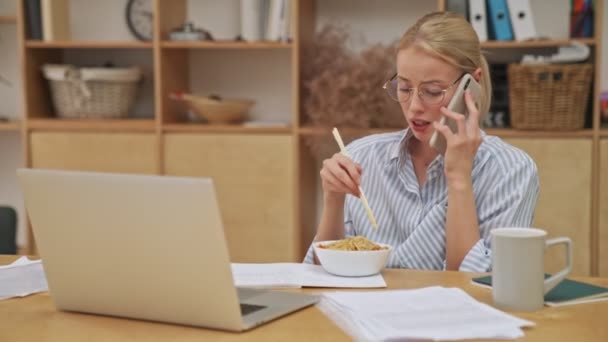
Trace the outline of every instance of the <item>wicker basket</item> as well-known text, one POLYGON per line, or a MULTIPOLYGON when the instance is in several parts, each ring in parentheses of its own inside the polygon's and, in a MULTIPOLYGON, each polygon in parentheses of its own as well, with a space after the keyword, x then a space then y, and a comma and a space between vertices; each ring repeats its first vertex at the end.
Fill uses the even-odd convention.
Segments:
POLYGON ((575 130, 584 128, 586 110, 591 84, 593 69, 592 64, 568 64, 534 65, 510 64, 508 68, 509 100, 511 120, 511 126, 516 129, 529 130, 575 130))
POLYGON ((48 64, 43 66, 44 77, 49 81, 51 94, 56 115, 62 118, 122 118, 127 117, 137 95, 138 83, 141 78, 141 72, 139 68, 78 68, 68 65, 56 65, 48 64))

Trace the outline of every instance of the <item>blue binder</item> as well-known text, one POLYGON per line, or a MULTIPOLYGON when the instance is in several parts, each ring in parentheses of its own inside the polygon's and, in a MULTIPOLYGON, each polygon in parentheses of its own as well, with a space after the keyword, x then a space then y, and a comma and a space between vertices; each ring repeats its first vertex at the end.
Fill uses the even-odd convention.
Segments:
POLYGON ((512 29, 507 5, 506 0, 487 0, 487 5, 489 25, 491 37, 496 40, 500 40, 502 41, 509 40, 513 40, 513 33, 512 29))

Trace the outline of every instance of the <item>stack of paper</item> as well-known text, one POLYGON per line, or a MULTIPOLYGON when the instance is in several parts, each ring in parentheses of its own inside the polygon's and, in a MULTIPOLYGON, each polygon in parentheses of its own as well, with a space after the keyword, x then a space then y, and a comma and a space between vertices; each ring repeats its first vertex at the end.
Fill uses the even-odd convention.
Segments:
POLYGON ((4 266, 0 266, 0 300, 15 297, 22 297, 34 293, 48 291, 48 287, 44 271, 40 260, 33 261, 25 257, 21 257, 12 264, 4 266))
POLYGON ((401 290, 362 292, 331 292, 323 294, 318 307, 339 326, 357 340, 378 341, 412 339, 417 340, 453 340, 482 338, 487 339, 515 339, 523 336, 522 327, 533 326, 534 323, 514 317, 477 301, 460 289, 456 288, 429 287, 415 290, 401 290))
POLYGON ((308 264, 296 263, 243 264, 233 263, 232 269, 235 285, 241 287, 324 287, 347 288, 373 288, 386 287, 386 283, 380 274, 367 277, 342 277, 329 274, 321 266, 308 264))

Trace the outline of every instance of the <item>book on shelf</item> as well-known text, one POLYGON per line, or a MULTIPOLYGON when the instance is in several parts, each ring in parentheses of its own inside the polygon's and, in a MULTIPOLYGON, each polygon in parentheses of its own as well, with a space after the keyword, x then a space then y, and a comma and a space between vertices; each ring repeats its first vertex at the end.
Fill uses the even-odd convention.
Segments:
POLYGON ((507 0, 507 4, 511 23, 515 40, 520 41, 534 39, 538 37, 534 20, 534 18, 529 0, 507 0))
MULTIPOLYGON (((574 280, 569 279, 565 279, 545 295, 545 305, 550 306, 561 306, 586 303, 604 300, 608 300, 608 288, 574 280)), ((491 288, 492 284, 492 280, 491 276, 485 276, 472 279, 473 284, 491 288)), ((546 274, 545 279, 551 275, 546 274)))
POLYGON ((262 24, 264 19, 263 14, 263 0, 241 0, 240 5, 241 32, 241 36, 245 41, 252 42, 258 41, 262 39, 262 24))
POLYGON ((25 0, 25 6, 26 24, 28 38, 34 40, 42 40, 43 38, 42 20, 41 13, 41 0, 25 0))
POLYGON ((42 25, 43 37, 44 41, 67 41, 71 40, 69 9, 69 0, 41 0, 42 25))
POLYGON ((268 0, 267 12, 265 19, 265 35, 264 39, 268 41, 276 41, 285 42, 290 39, 291 25, 291 0, 268 0))
POLYGON ((593 37, 594 33, 593 23, 594 17, 594 5, 592 0, 572 0, 570 26, 570 36, 573 38, 584 38, 593 37))

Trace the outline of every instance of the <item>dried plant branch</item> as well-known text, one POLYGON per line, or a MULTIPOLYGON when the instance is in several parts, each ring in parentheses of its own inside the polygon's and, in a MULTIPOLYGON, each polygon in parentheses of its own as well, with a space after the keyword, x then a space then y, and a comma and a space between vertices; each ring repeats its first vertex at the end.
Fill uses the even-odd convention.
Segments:
MULTIPOLYGON (((348 30, 342 26, 328 24, 317 33, 311 47, 305 51, 302 68, 302 108, 308 122, 315 126, 369 128, 374 127, 404 127, 405 123, 399 104, 391 100, 381 87, 395 70, 396 43, 388 45, 374 44, 357 53, 347 48, 350 37, 348 30)), ((335 150, 332 148, 320 146, 327 143, 327 139, 311 137, 306 141, 316 156, 326 155, 325 150, 335 150)))

